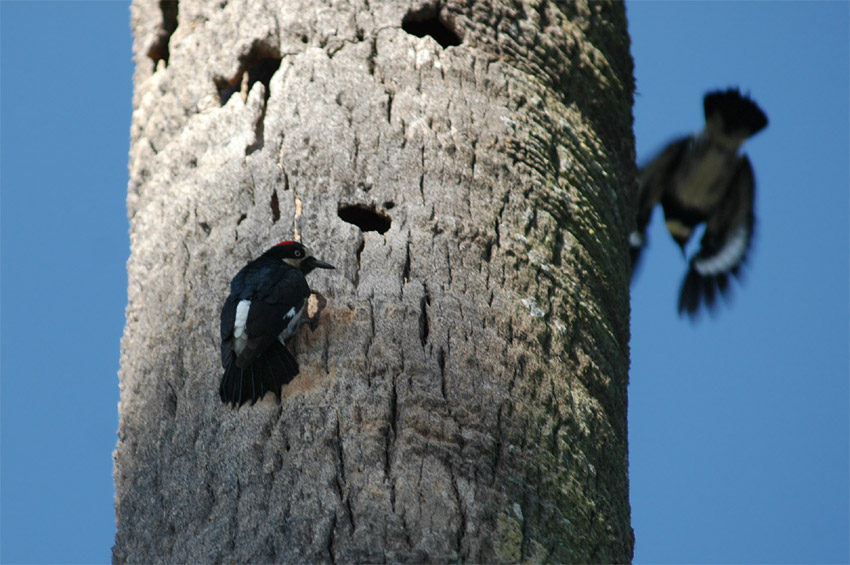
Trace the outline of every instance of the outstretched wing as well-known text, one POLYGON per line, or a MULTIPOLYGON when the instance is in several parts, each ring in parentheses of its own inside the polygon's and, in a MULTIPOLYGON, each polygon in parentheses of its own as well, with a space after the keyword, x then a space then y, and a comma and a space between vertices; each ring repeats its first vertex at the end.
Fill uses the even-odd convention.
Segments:
POLYGON ((690 260, 689 269, 681 288, 678 307, 679 312, 695 318, 703 303, 710 311, 714 307, 717 294, 728 294, 730 276, 739 276, 741 267, 747 259, 753 237, 755 221, 754 208, 755 179, 750 162, 746 156, 742 156, 722 202, 707 221, 699 252, 690 260))
POLYGON ((638 187, 636 225, 635 229, 630 235, 629 239, 631 254, 632 273, 634 274, 641 252, 646 243, 646 230, 651 218, 654 207, 658 204, 672 180, 673 175, 685 153, 691 138, 687 136, 673 141, 644 167, 640 170, 638 187))

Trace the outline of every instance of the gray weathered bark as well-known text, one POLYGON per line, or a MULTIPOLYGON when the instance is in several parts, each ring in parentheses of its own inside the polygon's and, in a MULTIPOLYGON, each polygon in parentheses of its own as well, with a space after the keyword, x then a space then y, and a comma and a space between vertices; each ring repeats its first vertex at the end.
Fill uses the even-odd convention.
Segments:
POLYGON ((136 68, 128 205, 131 227, 127 321, 122 344, 120 426, 115 458, 117 532, 115 562, 488 561, 628 562, 633 547, 628 498, 626 404, 628 353, 627 190, 634 178, 631 124, 632 70, 623 4, 447 0, 444 4, 355 0, 180 1, 179 5, 139 0, 132 5, 136 68), (316 331, 305 328, 293 344, 302 372, 284 391, 280 404, 271 397, 235 412, 219 402, 218 316, 231 276, 269 246, 295 235, 338 269, 309 275, 311 286, 329 299, 316 331))

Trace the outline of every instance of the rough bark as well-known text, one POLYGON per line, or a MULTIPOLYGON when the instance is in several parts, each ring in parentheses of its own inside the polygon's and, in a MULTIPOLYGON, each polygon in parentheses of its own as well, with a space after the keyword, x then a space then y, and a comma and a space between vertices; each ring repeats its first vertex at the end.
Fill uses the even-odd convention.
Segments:
POLYGON ((628 355, 627 189, 634 178, 631 124, 632 72, 623 4, 450 1, 444 4, 363 0, 285 0, 164 3, 136 0, 132 7, 136 66, 128 206, 131 228, 127 322, 122 343, 120 426, 115 458, 117 534, 112 556, 116 562, 493 561, 625 562, 633 555, 628 496, 626 402, 628 355), (295 236, 338 269, 309 275, 310 285, 329 299, 315 332, 305 328, 293 344, 302 371, 277 401, 269 396, 254 406, 232 411, 219 401, 218 315, 232 275, 271 244, 295 236))

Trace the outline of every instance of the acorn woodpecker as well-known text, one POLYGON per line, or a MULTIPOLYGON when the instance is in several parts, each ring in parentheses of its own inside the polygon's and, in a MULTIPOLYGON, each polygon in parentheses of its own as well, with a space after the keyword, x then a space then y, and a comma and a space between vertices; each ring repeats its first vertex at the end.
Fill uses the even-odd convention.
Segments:
POLYGON ((224 371, 219 392, 222 401, 238 407, 250 400, 252 405, 269 391, 273 391, 280 397, 281 389, 299 373, 298 364, 284 343, 300 328, 311 291, 304 276, 316 268, 333 269, 333 265, 317 260, 301 242, 284 241, 271 248, 241 269, 231 282, 231 291, 223 306, 221 314, 221 358, 224 371))
POLYGON ((755 181, 752 167, 747 155, 737 153, 744 141, 766 127, 768 123, 767 117, 755 102, 735 89, 709 92, 704 98, 705 128, 701 133, 674 140, 639 172, 638 201, 636 228, 630 235, 631 256, 633 274, 646 238, 646 230, 654 207, 660 202, 664 211, 666 227, 684 254, 686 245, 698 225, 704 223, 705 229, 698 252, 691 257, 688 270, 681 287, 678 306, 678 312, 695 318, 703 303, 709 309, 714 308, 716 295, 728 293, 730 275, 737 277, 749 251, 755 223, 754 208, 755 181))

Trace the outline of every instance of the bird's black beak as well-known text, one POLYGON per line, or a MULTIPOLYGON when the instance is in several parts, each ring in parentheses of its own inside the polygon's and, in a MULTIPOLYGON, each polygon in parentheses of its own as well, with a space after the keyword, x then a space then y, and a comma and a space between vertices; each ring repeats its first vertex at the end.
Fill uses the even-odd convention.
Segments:
POLYGON ((304 265, 311 270, 315 268, 330 269, 336 269, 333 265, 319 260, 312 256, 308 256, 310 257, 305 258, 302 264, 302 269, 304 265))

